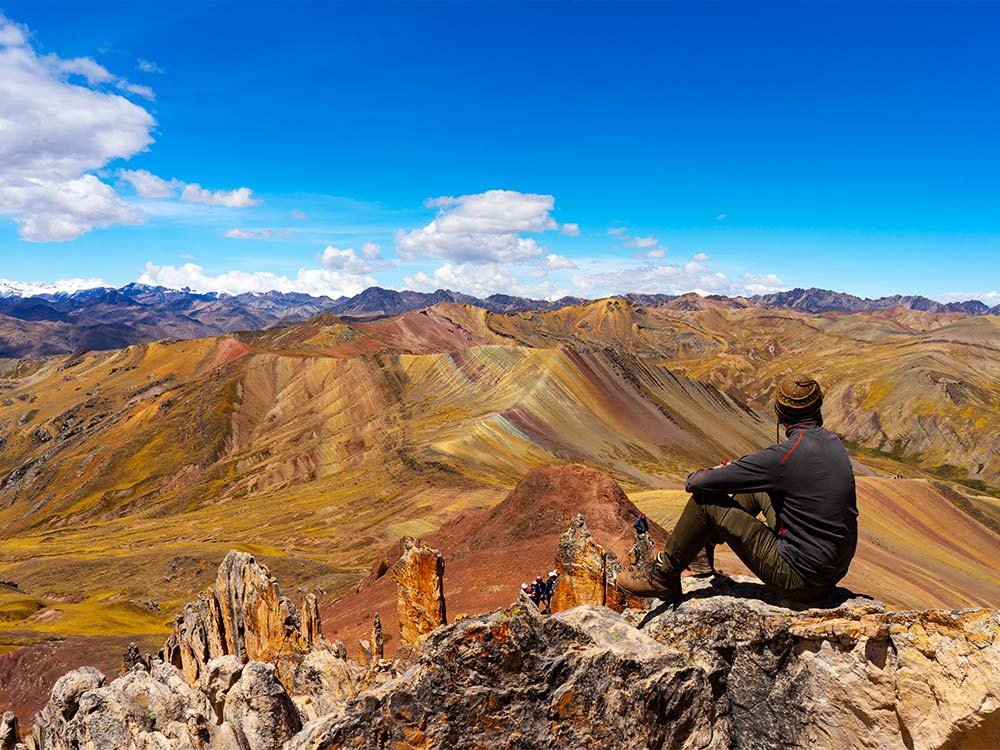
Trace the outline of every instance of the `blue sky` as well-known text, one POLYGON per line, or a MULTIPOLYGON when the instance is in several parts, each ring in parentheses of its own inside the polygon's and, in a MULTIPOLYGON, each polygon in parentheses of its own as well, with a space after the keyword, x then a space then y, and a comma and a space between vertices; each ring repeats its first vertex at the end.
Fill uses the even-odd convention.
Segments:
POLYGON ((1000 302, 1000 180, 1000 91, 995 84, 1000 8, 991 4, 528 4, 445 4, 0 2, 0 207, 0 278, 23 282, 94 278, 115 286, 136 280, 207 289, 294 289, 337 296, 377 284, 398 288, 593 296, 626 291, 747 293, 816 285, 868 296, 902 293, 1000 302))

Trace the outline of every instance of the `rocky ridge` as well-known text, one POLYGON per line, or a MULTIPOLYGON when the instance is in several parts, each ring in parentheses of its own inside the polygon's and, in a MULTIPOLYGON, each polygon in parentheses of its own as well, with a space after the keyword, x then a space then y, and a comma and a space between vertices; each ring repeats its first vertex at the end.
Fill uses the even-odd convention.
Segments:
MULTIPOLYGON (((821 608, 804 609, 773 598, 755 578, 685 578, 686 598, 678 605, 616 612, 578 593, 576 605, 547 618, 527 601, 437 627, 391 661, 376 658, 381 628, 373 629, 368 658, 348 661, 343 643, 329 644, 281 594, 269 572, 248 554, 232 552, 224 559, 215 586, 185 608, 165 649, 147 662, 129 655, 130 671, 109 683, 96 669, 78 669, 61 678, 20 746, 26 750, 171 749, 309 750, 380 747, 419 748, 772 748, 977 748, 998 746, 1000 734, 1000 612, 984 609, 889 612, 879 603, 839 588, 821 608)), ((409 599, 414 588, 439 586, 438 567, 431 551, 411 541, 395 570, 401 599, 409 599)), ((560 549, 566 578, 590 574, 580 556, 594 552, 584 519, 575 519, 565 538, 579 542, 560 549)), ((0 736, 7 743, 16 720, 5 714, 0 736)), ((590 595, 607 601, 606 591, 594 589, 590 595)))

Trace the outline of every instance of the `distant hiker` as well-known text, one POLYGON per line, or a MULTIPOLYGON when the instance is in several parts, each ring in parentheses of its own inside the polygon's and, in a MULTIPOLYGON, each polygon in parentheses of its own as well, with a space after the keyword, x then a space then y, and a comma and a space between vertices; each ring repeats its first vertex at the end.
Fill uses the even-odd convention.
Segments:
POLYGON ((545 585, 545 598, 547 610, 551 611, 551 601, 554 594, 555 584, 558 576, 556 571, 554 570, 549 572, 545 585))
POLYGON ((649 529, 648 521, 645 513, 641 513, 637 519, 633 522, 633 527, 638 534, 647 534, 649 529))
POLYGON ((639 597, 656 597, 671 603, 681 598, 680 574, 707 543, 726 543, 754 574, 770 587, 787 598, 811 602, 823 597, 847 572, 857 545, 857 509, 853 468, 839 437, 822 428, 822 394, 819 384, 810 377, 795 374, 782 380, 776 392, 775 411, 787 437, 785 441, 734 461, 691 473, 685 485, 691 496, 656 563, 645 574, 622 572, 615 581, 620 589, 639 597), (767 522, 756 519, 762 512, 767 522))
POLYGON ((541 603, 545 601, 546 587, 545 581, 543 579, 539 574, 533 583, 536 598, 535 600, 541 612, 541 603))

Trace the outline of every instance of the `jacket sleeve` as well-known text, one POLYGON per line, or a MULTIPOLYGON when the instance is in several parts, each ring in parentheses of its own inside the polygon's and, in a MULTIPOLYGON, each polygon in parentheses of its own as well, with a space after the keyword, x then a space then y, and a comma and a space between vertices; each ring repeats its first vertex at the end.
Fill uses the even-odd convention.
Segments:
POLYGON ((718 468, 703 469, 690 473, 685 486, 687 492, 699 491, 731 493, 769 491, 777 488, 783 452, 781 445, 774 445, 739 459, 718 468))

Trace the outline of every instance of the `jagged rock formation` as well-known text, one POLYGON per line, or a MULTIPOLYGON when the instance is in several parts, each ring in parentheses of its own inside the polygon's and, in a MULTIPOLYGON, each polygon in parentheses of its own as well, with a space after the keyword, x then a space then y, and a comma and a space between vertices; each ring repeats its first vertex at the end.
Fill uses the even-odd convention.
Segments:
MULTIPOLYGON (((615 586, 614 580, 623 567, 614 551, 606 550, 593 539, 582 514, 577 514, 566 531, 560 538, 555 561, 555 568, 558 575, 551 604, 551 611, 556 612, 582 605, 602 605, 620 613, 628 606, 642 607, 642 600, 627 596, 615 586)), ((645 541, 646 551, 637 554, 635 545, 630 553, 630 567, 636 564, 648 564, 647 558, 652 552, 649 542, 645 541)), ((648 540, 648 535, 642 534, 643 539, 648 540)))
POLYGON ((398 588, 397 609, 401 643, 410 645, 415 644, 424 636, 446 622, 446 608, 443 589, 444 559, 438 551, 418 544, 409 537, 404 543, 404 553, 389 571, 398 588))
POLYGON ((14 750, 19 741, 19 726, 17 718, 12 712, 5 712, 0 719, 0 750, 14 750))
MULTIPOLYGON (((970 749, 999 746, 1000 720, 1000 612, 988 610, 886 612, 880 603, 838 589, 822 609, 795 609, 770 595, 756 579, 684 578, 686 597, 678 606, 618 613, 597 605, 576 606, 545 618, 528 602, 461 620, 418 639, 403 658, 372 671, 348 660, 317 637, 302 654, 272 648, 277 664, 245 659, 248 646, 199 664, 199 680, 192 686, 179 667, 155 658, 149 670, 141 662, 109 685, 98 671, 84 667, 59 679, 24 746, 29 750, 324 750, 377 747, 522 748, 769 748, 773 747, 970 749)), ((235 566, 230 554, 219 580, 260 583, 257 595, 233 585, 225 622, 243 622, 242 643, 264 643, 274 621, 272 614, 247 612, 245 606, 273 606, 287 613, 272 579, 250 558, 235 566)), ((569 530, 579 549, 588 549, 582 519, 569 530)), ((7 742, 13 720, 5 716, 0 728, 0 741, 7 742)), ((217 633, 219 643, 237 643, 208 628, 191 632, 217 633)), ((378 644, 378 626, 374 624, 371 644, 378 644)), ((214 601, 203 593, 198 607, 214 601)), ((608 596, 590 586, 591 595, 608 596)))
POLYGON ((551 611, 556 612, 586 604, 604 605, 606 600, 605 549, 594 541, 581 514, 577 514, 573 519, 568 529, 560 538, 555 561, 555 569, 558 575, 551 604, 551 611))
MULTIPOLYGON (((246 553, 230 552, 220 566, 215 585, 199 594, 198 600, 185 606, 165 647, 148 663, 134 647, 127 648, 124 663, 129 671, 109 684, 102 673, 90 667, 69 672, 55 683, 49 702, 35 718, 26 746, 30 750, 254 750, 280 750, 282 743, 301 729, 303 723, 328 714, 372 684, 365 669, 345 659, 343 653, 322 639, 315 596, 307 595, 301 614, 281 592, 267 568, 246 553)), ((4 725, 0 725, 0 742, 3 738, 4 725)))
POLYGON ((303 618, 292 602, 281 595, 277 583, 268 570, 247 553, 230 552, 220 566, 215 585, 200 593, 197 601, 187 604, 176 620, 174 633, 168 641, 162 653, 164 660, 181 669, 190 686, 196 687, 212 659, 233 654, 243 663, 250 661, 276 662, 283 667, 287 659, 308 652, 320 639, 318 612, 315 597, 307 597, 303 607, 307 615, 303 618))
POLYGON ((323 750, 377 746, 475 748, 837 748, 987 748, 1000 741, 1000 678, 994 664, 1000 653, 1000 614, 990 610, 891 613, 870 599, 842 599, 834 609, 794 611, 772 601, 754 580, 684 579, 690 598, 675 609, 627 613, 628 620, 604 607, 579 606, 546 618, 525 604, 462 620, 427 637, 420 661, 402 677, 308 726, 285 746, 290 750, 323 750))

